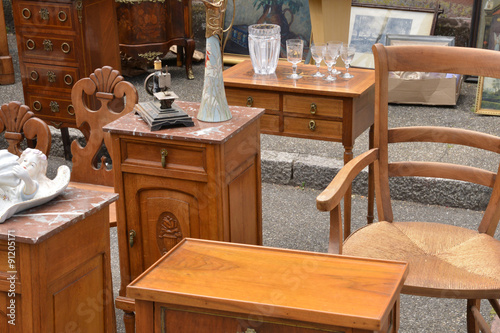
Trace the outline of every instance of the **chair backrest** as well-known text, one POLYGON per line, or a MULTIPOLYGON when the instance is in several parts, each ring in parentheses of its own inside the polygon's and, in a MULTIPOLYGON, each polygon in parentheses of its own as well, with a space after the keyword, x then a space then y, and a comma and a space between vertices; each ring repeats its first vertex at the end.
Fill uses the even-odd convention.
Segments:
POLYGON ((76 82, 72 90, 72 101, 75 111, 76 124, 82 131, 86 139, 86 144, 84 148, 75 140, 71 145, 73 169, 71 175, 71 181, 76 182, 89 183, 99 185, 114 186, 114 177, 111 168, 112 162, 106 160, 111 157, 111 145, 109 133, 104 133, 102 129, 107 124, 132 111, 138 100, 138 94, 136 88, 130 83, 124 80, 118 71, 108 66, 96 70, 87 78, 83 78, 76 82), (105 148, 109 154, 107 157, 105 148))
POLYGON ((24 139, 31 140, 36 140, 36 144, 35 148, 41 151, 47 156, 49 155, 51 144, 51 133, 47 124, 39 118, 35 117, 33 112, 29 110, 29 107, 16 101, 13 101, 7 104, 3 104, 0 109, 0 133, 4 132, 4 136, 8 144, 8 151, 13 154, 20 156, 22 152, 21 143, 24 139))
POLYGON ((500 166, 494 171, 449 163, 422 161, 413 161, 395 162, 390 160, 388 144, 392 143, 413 142, 427 142, 469 146, 500 154, 500 137, 475 131, 463 129, 439 127, 435 126, 388 128, 388 80, 389 72, 394 71, 446 73, 500 78, 500 52, 490 50, 458 47, 432 46, 390 46, 386 47, 377 43, 373 48, 376 75, 375 126, 374 146, 378 151, 378 160, 375 165, 376 200, 379 220, 392 221, 393 217, 390 198, 389 177, 413 176, 420 177, 432 177, 459 180, 487 186, 493 188, 491 197, 483 218, 478 228, 479 231, 493 235, 500 219, 500 166))

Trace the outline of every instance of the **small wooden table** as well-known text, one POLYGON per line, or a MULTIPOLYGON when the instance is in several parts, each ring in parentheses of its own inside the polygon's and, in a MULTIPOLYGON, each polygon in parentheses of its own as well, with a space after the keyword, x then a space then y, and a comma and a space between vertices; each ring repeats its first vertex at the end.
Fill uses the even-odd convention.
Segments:
MULTIPOLYGON (((303 78, 296 80, 286 78, 292 73, 291 64, 285 61, 279 61, 275 75, 255 75, 250 59, 246 60, 224 71, 224 84, 229 105, 238 105, 259 107, 267 109, 261 120, 261 133, 328 141, 341 142, 344 147, 344 164, 353 158, 352 150, 356 138, 368 128, 372 127, 374 120, 374 91, 375 75, 373 70, 352 68, 348 71, 355 75, 353 79, 347 80, 340 78, 331 84, 320 78, 311 77, 317 71, 316 66, 299 64, 297 72, 302 74, 303 78)), ((345 236, 349 235, 350 231, 351 190, 347 191, 345 198, 345 236)), ((374 193, 372 183, 373 177, 369 177, 369 198, 368 221, 373 221, 373 205, 374 193)), ((321 71, 326 74, 326 68, 322 66, 321 71)), ((370 138, 370 148, 372 145, 372 132, 370 138)))
POLYGON ((111 333, 116 331, 110 260, 109 204, 117 199, 118 194, 68 188, 59 196, 45 204, 16 214, 0 225, 0 314, 0 332, 104 332, 111 333), (14 300, 14 312, 8 307, 14 300))
POLYGON ((120 296, 116 301, 116 306, 125 311, 124 319, 127 333, 134 332, 134 305, 132 300, 125 297, 126 286, 184 238, 189 237, 252 244, 262 244, 262 220, 259 117, 264 113, 263 109, 240 107, 231 107, 232 119, 224 122, 211 123, 198 121, 196 117, 200 104, 180 101, 176 104, 194 119, 195 126, 151 131, 146 123, 135 113, 130 113, 105 126, 104 131, 111 133, 113 159, 115 174, 115 188, 121 196, 117 204, 121 283, 120 296))
POLYGON ((370 332, 397 332, 399 324, 399 294, 408 272, 408 264, 401 262, 394 262, 254 246, 192 239, 187 239, 163 257, 127 287, 127 295, 136 299, 137 323, 137 332, 166 332, 189 333, 201 332, 304 333, 337 332, 365 333, 370 332))

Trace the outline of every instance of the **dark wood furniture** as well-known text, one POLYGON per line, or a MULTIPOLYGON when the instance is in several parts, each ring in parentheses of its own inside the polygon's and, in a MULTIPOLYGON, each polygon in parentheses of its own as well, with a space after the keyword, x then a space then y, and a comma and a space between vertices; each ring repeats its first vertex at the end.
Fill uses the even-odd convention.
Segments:
MULTIPOLYGON (((500 241, 494 237, 500 217, 500 168, 495 172, 458 164, 417 160, 419 156, 409 156, 409 160, 400 162, 390 157, 389 143, 401 143, 424 142, 466 146, 482 149, 489 159, 492 153, 500 154, 500 137, 484 133, 458 128, 428 126, 388 128, 388 73, 392 71, 457 73, 457 74, 500 78, 500 68, 496 65, 500 60, 500 53, 490 50, 453 47, 412 46, 386 47, 377 43, 373 48, 376 61, 376 91, 374 148, 362 154, 344 166, 328 187, 317 199, 317 205, 320 210, 331 211, 330 251, 355 256, 407 261, 411 270, 401 292, 415 295, 445 298, 467 299, 467 331, 471 333, 481 331, 490 332, 479 311, 480 299, 488 299, 496 312, 500 315, 500 241), (389 185, 389 177, 433 177, 457 180, 492 187, 492 196, 476 231, 456 226, 454 220, 447 223, 415 222, 397 222, 392 213, 389 185), (377 168, 375 174, 378 218, 380 222, 374 223, 356 231, 342 244, 342 224, 339 205, 342 197, 356 175, 369 164, 375 164, 377 168)), ((411 145, 407 144, 407 149, 411 152, 411 145)), ((461 161, 459 156, 453 161, 461 161)))
POLYGON ((196 118, 200 103, 176 102, 193 119, 196 126, 167 129, 151 132, 147 124, 137 115, 130 113, 105 126, 103 130, 111 133, 116 192, 120 194, 118 205, 118 232, 120 256, 121 285, 120 296, 116 301, 116 307, 125 310, 125 319, 127 333, 134 332, 133 300, 125 297, 125 287, 170 249, 185 237, 189 237, 254 244, 262 244, 260 144, 260 126, 259 119, 264 110, 255 108, 231 107, 232 119, 225 122, 216 123, 200 122, 196 118))
POLYGON ((192 17, 190 0, 141 1, 131 0, 118 0, 117 14, 120 48, 124 58, 124 70, 127 65, 127 58, 131 57, 136 60, 142 60, 143 66, 157 57, 161 58, 167 54, 171 46, 177 45, 177 65, 182 66, 183 61, 185 62, 187 79, 194 79, 192 68, 192 60, 195 49, 195 44, 191 27, 192 17))
POLYGON ((397 332, 399 324, 399 293, 407 273, 407 263, 337 256, 315 253, 192 239, 187 239, 162 258, 127 287, 127 295, 136 299, 138 332, 165 332, 192 333, 206 331, 214 332, 279 333, 283 332, 304 333, 335 332, 397 332))
POLYGON ((2 1, 0 0, 0 85, 11 84, 15 83, 14 69, 13 64, 12 57, 9 52, 7 37, 7 31, 5 21, 4 11, 2 1))
POLYGON ((70 156, 68 127, 76 127, 74 108, 71 101, 71 88, 80 78, 89 76, 97 68, 107 65, 120 70, 120 59, 115 7, 113 0, 57 0, 52 1, 38 0, 13 0, 12 3, 25 103, 39 117, 56 128, 60 128, 64 144, 66 159, 70 156))
POLYGON ((116 332, 116 324, 113 300, 110 259, 110 242, 107 206, 118 197, 114 194, 68 188, 62 194, 46 204, 16 214, 0 225, 0 331, 5 333, 22 332, 63 332, 80 330, 84 332, 116 332), (15 316, 6 316, 13 313, 7 308, 14 300, 15 316), (15 280, 10 279, 14 274, 15 280))
MULTIPOLYGON (((333 83, 329 83, 320 78, 311 77, 317 71, 316 66, 299 64, 297 72, 301 73, 303 79, 295 80, 286 77, 292 73, 291 64, 285 61, 279 61, 275 75, 256 75, 249 59, 224 71, 224 84, 229 105, 242 105, 266 108, 265 114, 261 121, 261 133, 268 134, 340 142, 344 145, 344 164, 353 158, 352 150, 356 138, 373 124, 374 86, 375 78, 373 70, 351 68, 354 79, 346 80, 340 78, 333 83)), ((349 235, 351 197, 350 188, 345 197, 346 217, 345 237, 349 235)), ((370 177, 368 220, 373 220, 373 191, 370 177)))

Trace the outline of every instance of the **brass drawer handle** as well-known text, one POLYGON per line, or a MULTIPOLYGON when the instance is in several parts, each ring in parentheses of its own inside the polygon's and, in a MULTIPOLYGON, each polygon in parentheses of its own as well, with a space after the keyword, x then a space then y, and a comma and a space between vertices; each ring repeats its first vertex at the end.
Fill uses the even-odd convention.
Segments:
POLYGON ((43 42, 45 52, 46 51, 52 51, 53 49, 53 44, 51 40, 45 39, 43 42))
POLYGON ((249 96, 247 99, 247 100, 246 106, 248 107, 252 107, 253 105, 253 101, 254 103, 253 97, 249 96))
POLYGON ((64 77, 64 81, 66 85, 71 85, 73 82, 73 78, 70 74, 66 74, 64 77))
POLYGON ((40 16, 41 16, 42 20, 47 20, 45 21, 49 20, 49 13, 48 9, 44 8, 41 8, 39 12, 40 16))
POLYGON ((42 105, 40 101, 34 101, 33 104, 33 109, 36 111, 40 111, 42 109, 42 105))
POLYGON ((75 114, 74 108, 72 104, 71 104, 67 106, 67 113, 72 116, 76 115, 75 114))
POLYGON ((27 20, 31 18, 31 11, 27 8, 23 8, 22 11, 22 17, 27 20))
POLYGON ((55 83, 56 81, 56 74, 52 71, 48 71, 47 74, 47 78, 49 83, 55 83))
POLYGON ((35 49, 36 45, 36 44, 32 39, 28 39, 26 42, 26 46, 28 50, 32 50, 35 49))
POLYGON ((311 103, 310 108, 310 113, 314 115, 315 113, 316 115, 317 109, 317 105, 315 103, 311 103))
POLYGON ((39 75, 37 71, 34 70, 30 73, 30 77, 33 81, 37 81, 39 77, 39 75))
POLYGON ((53 101, 51 101, 50 104, 50 108, 53 113, 58 113, 59 111, 59 104, 57 102, 53 101))
POLYGON ((314 120, 310 120, 309 124, 309 128, 311 131, 315 131, 316 127, 316 122, 314 120))
POLYGON ((134 247, 133 246, 135 242, 135 238, 137 235, 135 230, 131 230, 129 233, 129 243, 130 247, 134 247))
POLYGON ((60 11, 58 14, 58 18, 60 22, 65 22, 67 19, 67 15, 64 11, 60 11))
POLYGON ((61 44, 61 49, 63 53, 68 54, 71 50, 71 49, 70 45, 66 42, 65 42, 61 44))
POLYGON ((165 149, 161 149, 161 163, 163 168, 167 167, 166 166, 166 158, 168 154, 168 151, 165 149))

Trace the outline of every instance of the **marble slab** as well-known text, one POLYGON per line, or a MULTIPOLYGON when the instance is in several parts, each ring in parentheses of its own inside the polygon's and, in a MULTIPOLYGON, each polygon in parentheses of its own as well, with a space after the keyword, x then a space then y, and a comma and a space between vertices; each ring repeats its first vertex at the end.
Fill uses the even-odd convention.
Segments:
POLYGON ((255 108, 231 106, 232 119, 222 122, 205 122, 199 121, 196 117, 200 103, 178 101, 174 103, 184 110, 189 116, 193 117, 194 127, 183 127, 164 129, 157 131, 151 131, 148 125, 134 112, 125 115, 105 126, 103 130, 111 133, 154 138, 198 142, 213 144, 219 144, 223 143, 236 134, 255 121, 257 121, 264 112, 263 108, 255 108))
MULTIPOLYGON (((105 208, 118 199, 118 194, 112 193, 79 189, 68 187, 63 193, 54 199, 45 204, 15 214, 0 225, 0 239, 7 240, 9 234, 15 236, 15 241, 22 243, 36 244, 41 242, 84 219, 89 216, 105 208)), ((109 223, 107 220, 102 223, 109 223)))

